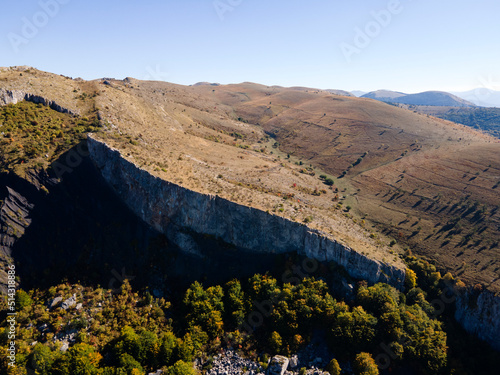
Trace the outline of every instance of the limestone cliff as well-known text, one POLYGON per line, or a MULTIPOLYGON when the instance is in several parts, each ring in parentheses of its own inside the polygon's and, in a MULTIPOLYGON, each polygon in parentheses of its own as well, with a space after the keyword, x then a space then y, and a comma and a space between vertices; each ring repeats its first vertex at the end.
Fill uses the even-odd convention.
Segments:
POLYGON ((460 324, 470 333, 475 335, 486 341, 496 349, 500 351, 500 295, 496 295, 492 292, 487 290, 480 292, 471 289, 459 295, 456 300, 456 310, 455 317, 460 324))
POLYGON ((67 113, 71 115, 77 115, 78 113, 70 109, 63 107, 57 103, 53 100, 47 99, 41 96, 19 90, 9 90, 0 88, 0 106, 11 104, 15 104, 23 100, 35 103, 39 103, 49 107, 52 109, 62 113, 67 113))
POLYGON ((119 152, 89 135, 88 142, 90 156, 105 179, 133 212, 158 231, 163 233, 173 242, 186 251, 203 256, 202 251, 191 238, 190 233, 212 236, 238 248, 259 253, 280 253, 295 252, 322 261, 333 261, 345 267, 351 276, 372 282, 386 282, 401 288, 404 280, 405 270, 371 259, 321 232, 309 228, 305 225, 249 207, 243 206, 216 196, 201 194, 156 177, 123 158, 119 152))
MULTIPOLYGON (((12 264, 12 250, 15 243, 25 232, 31 223, 30 212, 33 208, 33 204, 29 202, 26 198, 8 186, 0 188, 6 190, 1 193, 2 199, 0 206, 0 259, 8 264, 12 264)), ((4 269, 0 269, 0 292, 6 293, 7 289, 7 274, 4 269)))

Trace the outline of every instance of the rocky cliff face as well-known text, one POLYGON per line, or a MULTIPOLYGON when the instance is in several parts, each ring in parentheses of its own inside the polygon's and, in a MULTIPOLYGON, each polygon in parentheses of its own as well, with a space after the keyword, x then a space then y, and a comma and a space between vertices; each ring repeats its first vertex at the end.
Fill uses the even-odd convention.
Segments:
POLYGON ((351 276, 372 282, 387 282, 401 289, 406 271, 369 258, 319 231, 311 229, 304 225, 214 196, 202 194, 195 192, 156 177, 123 158, 118 151, 89 136, 88 143, 90 156, 105 179, 134 213, 185 251, 204 257, 203 252, 193 239, 190 233, 207 235, 246 251, 265 254, 274 254, 294 252, 322 261, 333 261, 345 267, 351 276))
MULTIPOLYGON (((1 188, 6 190, 2 194, 2 200, 0 206, 0 259, 7 264, 12 264, 12 253, 13 247, 18 238, 22 236, 31 223, 30 212, 34 206, 23 196, 7 185, 1 188)), ((6 271, 0 268, 0 293, 7 293, 7 284, 8 280, 6 271)))
POLYGON ((487 342, 496 349, 500 351, 500 295, 496 295, 490 291, 486 290, 479 293, 471 289, 466 292, 458 296, 456 300, 456 310, 455 317, 460 324, 470 333, 475 335, 487 342))
POLYGON ((23 100, 28 101, 35 103, 39 103, 49 107, 52 109, 62 113, 67 113, 71 115, 78 115, 75 111, 65 108, 55 102, 56 101, 46 99, 46 98, 19 90, 7 90, 0 87, 0 106, 11 104, 15 104, 23 100))

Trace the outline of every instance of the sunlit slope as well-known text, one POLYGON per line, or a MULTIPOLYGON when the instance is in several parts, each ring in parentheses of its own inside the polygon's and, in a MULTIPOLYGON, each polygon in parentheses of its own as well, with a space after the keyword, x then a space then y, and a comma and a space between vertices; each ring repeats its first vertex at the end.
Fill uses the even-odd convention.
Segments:
POLYGON ((460 125, 371 100, 334 96, 313 89, 308 92, 244 84, 212 88, 212 94, 217 95, 224 104, 229 96, 237 116, 246 121, 258 124, 276 139, 282 149, 334 175, 343 177, 353 187, 352 200, 360 214, 365 215, 385 232, 401 243, 410 245, 413 250, 436 260, 442 268, 451 270, 470 282, 481 282, 495 288, 499 288, 499 223, 500 143, 495 139, 460 125), (250 99, 237 103, 234 95, 240 96, 248 89, 250 99))
POLYGON ((252 83, 185 86, 162 82, 108 79, 85 82, 33 70, 22 74, 12 71, 0 73, 0 88, 26 91, 49 98, 83 116, 98 117, 103 123, 102 139, 120 150, 124 156, 155 175, 199 192, 212 194, 294 220, 325 231, 357 249, 384 261, 399 262, 397 252, 406 246, 437 261, 443 271, 453 271, 466 281, 485 284, 498 290, 499 250, 500 142, 466 127, 370 99, 340 96, 316 89, 267 86, 252 83), (334 180, 334 186, 326 184, 322 174, 334 180), (387 247, 393 238, 397 246, 387 247))

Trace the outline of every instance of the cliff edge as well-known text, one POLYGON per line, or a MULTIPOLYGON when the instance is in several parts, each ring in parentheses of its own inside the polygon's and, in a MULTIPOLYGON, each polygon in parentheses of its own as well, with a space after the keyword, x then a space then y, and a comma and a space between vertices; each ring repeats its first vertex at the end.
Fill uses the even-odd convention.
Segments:
POLYGON ((383 282, 402 288, 405 277, 405 270, 370 258, 337 241, 321 231, 310 229, 305 225, 253 208, 244 206, 216 196, 198 193, 154 176, 122 157, 119 151, 89 135, 88 142, 90 157, 101 172, 104 178, 133 212, 184 250, 203 257, 202 253, 190 236, 190 232, 212 236, 236 247, 257 253, 282 253, 295 252, 322 261, 333 261, 345 267, 348 273, 353 277, 367 280, 372 283, 383 282))

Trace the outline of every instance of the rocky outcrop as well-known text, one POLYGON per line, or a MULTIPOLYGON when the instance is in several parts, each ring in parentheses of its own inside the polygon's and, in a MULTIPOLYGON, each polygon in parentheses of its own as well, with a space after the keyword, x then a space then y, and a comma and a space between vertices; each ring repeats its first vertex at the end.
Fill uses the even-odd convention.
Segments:
POLYGON ((209 367, 206 372, 207 375, 239 375, 243 374, 250 375, 254 375, 258 374, 263 375, 263 369, 259 364, 249 359, 242 358, 242 357, 232 350, 225 350, 223 353, 213 356, 211 361, 205 364, 205 368, 209 367))
POLYGON ((456 302, 456 307, 455 318, 468 332, 475 335, 488 343, 497 350, 500 350, 500 295, 496 295, 492 292, 488 290, 480 292, 470 289, 464 293, 457 295, 456 302))
POLYGON ((289 358, 279 355, 275 355, 271 360, 268 367, 267 371, 267 375, 284 375, 284 374, 288 367, 289 362, 289 358))
MULTIPOLYGON (((23 196, 10 187, 6 186, 0 206, 0 259, 6 263, 11 263, 13 247, 15 243, 24 233, 31 223, 30 213, 34 206, 23 196)), ((7 275, 3 268, 0 272, 0 292, 5 293, 7 289, 7 275)))
POLYGON ((240 205, 217 196, 202 194, 156 177, 123 158, 119 152, 89 135, 88 142, 90 157, 100 171, 103 177, 134 213, 185 251, 204 257, 203 252, 192 238, 191 233, 213 237, 237 248, 256 253, 276 254, 294 252, 322 261, 334 261, 344 267, 352 277, 368 280, 372 283, 379 282, 386 282, 401 288, 405 274, 404 270, 370 258, 337 241, 320 231, 309 228, 305 225, 252 208, 240 205))
MULTIPOLYGON (((200 360, 195 360, 198 370, 206 370, 207 375, 297 375, 301 374, 312 375, 329 375, 328 372, 321 371, 320 367, 304 363, 299 366, 297 361, 297 355, 292 356, 290 359, 281 355, 277 355, 270 359, 266 370, 264 370, 265 365, 246 358, 239 356, 234 350, 228 349, 217 355, 210 358, 204 363, 200 360), (292 361, 296 363, 296 367, 291 365, 292 361), (305 368, 305 372, 301 371, 300 368, 305 368)), ((161 372, 157 372, 152 374, 161 374, 161 372)))
POLYGON ((52 109, 62 113, 66 113, 75 116, 79 114, 71 109, 65 108, 58 104, 54 101, 43 97, 22 91, 18 90, 7 90, 0 87, 0 106, 11 104, 15 104, 21 101, 27 101, 39 104, 42 104, 51 108, 52 109))

